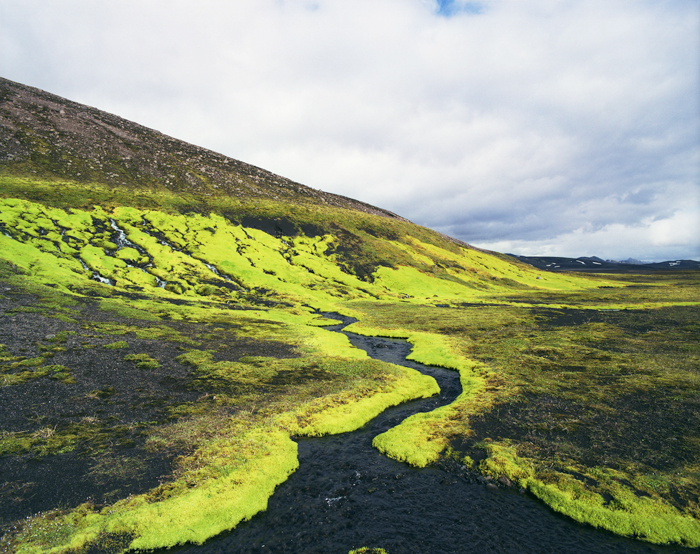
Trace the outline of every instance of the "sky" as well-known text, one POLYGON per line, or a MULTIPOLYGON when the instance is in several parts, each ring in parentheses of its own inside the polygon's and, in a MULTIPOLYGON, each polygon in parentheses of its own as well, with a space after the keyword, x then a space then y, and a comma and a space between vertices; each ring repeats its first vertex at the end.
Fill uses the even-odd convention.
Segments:
POLYGON ((316 188, 365 201, 477 246, 520 255, 580 256, 651 261, 700 258, 700 2, 693 0, 243 0, 0 0, 0 75, 109 112, 316 188))

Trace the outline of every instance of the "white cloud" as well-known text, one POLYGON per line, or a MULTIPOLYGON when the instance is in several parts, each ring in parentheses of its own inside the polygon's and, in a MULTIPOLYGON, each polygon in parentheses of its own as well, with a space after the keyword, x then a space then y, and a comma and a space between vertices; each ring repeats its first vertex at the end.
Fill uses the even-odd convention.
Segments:
POLYGON ((692 0, 654 1, 513 2, 502 0, 440 2, 417 0, 249 0, 225 1, 123 0, 119 2, 0 0, 0 74, 84 102, 316 187, 371 202, 475 244, 511 244, 523 253, 595 254, 605 257, 699 257, 700 142, 700 14, 692 0), (618 244, 630 250, 617 255, 618 244))
POLYGON ((531 255, 568 256, 567 252, 575 252, 574 256, 591 256, 600 255, 600 245, 605 244, 607 248, 605 259, 628 259, 628 253, 635 251, 640 240, 644 243, 646 256, 638 259, 646 261, 680 259, 697 259, 700 255, 700 248, 688 249, 688 244, 693 244, 700 229, 700 219, 697 203, 686 209, 681 209, 663 218, 648 218, 636 224, 626 224, 614 223, 605 225, 597 229, 582 227, 554 236, 547 240, 538 242, 536 246, 525 240, 484 241, 476 245, 483 248, 503 252, 531 255))

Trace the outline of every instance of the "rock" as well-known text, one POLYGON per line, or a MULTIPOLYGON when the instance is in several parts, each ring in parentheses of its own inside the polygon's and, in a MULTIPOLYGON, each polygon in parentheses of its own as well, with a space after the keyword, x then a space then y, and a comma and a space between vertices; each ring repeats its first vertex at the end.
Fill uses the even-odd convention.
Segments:
POLYGON ((512 487, 512 483, 509 478, 504 475, 503 475, 499 477, 497 481, 502 485, 506 487, 512 487))
POLYGON ((493 483, 488 483, 486 486, 487 489, 491 489, 493 490, 498 489, 497 485, 496 485, 493 483))

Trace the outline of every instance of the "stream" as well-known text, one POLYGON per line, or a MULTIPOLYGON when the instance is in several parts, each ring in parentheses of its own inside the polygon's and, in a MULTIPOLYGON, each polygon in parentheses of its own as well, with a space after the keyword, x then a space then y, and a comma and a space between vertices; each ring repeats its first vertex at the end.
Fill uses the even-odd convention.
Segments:
POLYGON ((232 531, 214 538, 200 546, 188 546, 169 550, 194 554, 237 553, 346 554, 352 549, 364 546, 384 548, 388 554, 495 553, 579 553, 583 554, 612 553, 689 553, 689 548, 664 547, 627 539, 574 522, 555 513, 540 502, 516 490, 488 488, 463 472, 452 473, 433 467, 418 469, 385 457, 371 446, 372 439, 414 413, 429 411, 453 401, 462 392, 457 372, 406 361, 411 345, 403 340, 359 336, 341 330, 355 320, 333 314, 321 314, 344 322, 326 329, 344 333, 356 347, 366 350, 371 357, 416 369, 435 378, 443 391, 437 397, 409 402, 387 410, 357 431, 326 437, 299 440, 299 468, 270 498, 268 508, 232 531))

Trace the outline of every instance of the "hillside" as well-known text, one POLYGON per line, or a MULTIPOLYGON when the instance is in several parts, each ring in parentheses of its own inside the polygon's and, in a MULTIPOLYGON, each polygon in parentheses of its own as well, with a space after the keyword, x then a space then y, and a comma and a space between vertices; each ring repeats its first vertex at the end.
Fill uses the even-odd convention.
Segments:
POLYGON ((463 392, 449 405, 410 418, 374 438, 374 447, 390 457, 421 468, 431 464, 464 479, 520 490, 579 522, 650 542, 700 546, 700 477, 700 400, 697 395, 700 315, 700 280, 696 271, 659 275, 588 275, 544 272, 501 254, 481 251, 362 202, 316 190, 94 109, 6 80, 0 80, 0 469, 7 478, 0 491, 0 548, 10 552, 118 552, 203 542, 266 509, 268 497, 298 467, 296 438, 353 431, 392 405, 436 394, 436 381, 411 369, 369 358, 344 336, 327 330, 333 313, 359 320, 346 329, 360 335, 406 338, 412 345, 411 359, 459 372, 463 392))
POLYGON ((351 199, 313 189, 261 169, 173 138, 105 112, 29 87, 0 78, 0 154, 4 172, 21 175, 27 173, 51 179, 68 179, 80 183, 100 183, 108 186, 129 189, 165 190, 204 197, 222 195, 247 199, 268 199, 299 204, 332 205, 398 219, 395 214, 351 199))

